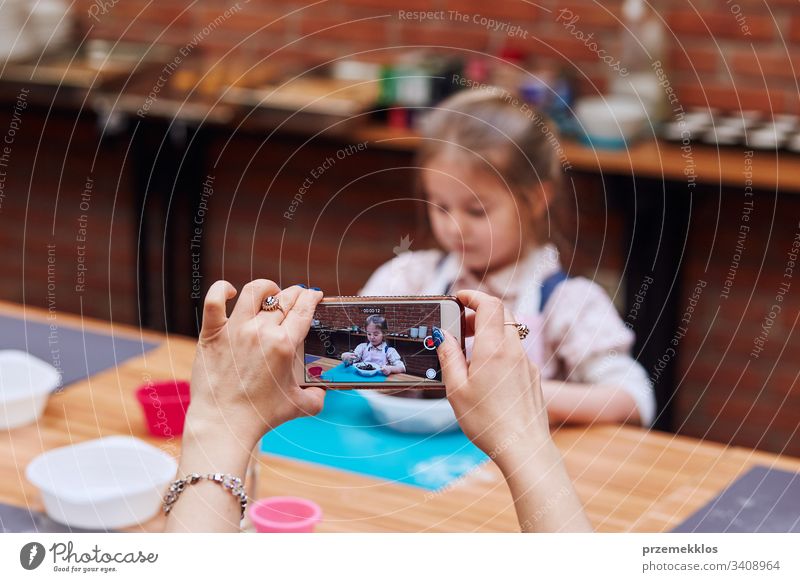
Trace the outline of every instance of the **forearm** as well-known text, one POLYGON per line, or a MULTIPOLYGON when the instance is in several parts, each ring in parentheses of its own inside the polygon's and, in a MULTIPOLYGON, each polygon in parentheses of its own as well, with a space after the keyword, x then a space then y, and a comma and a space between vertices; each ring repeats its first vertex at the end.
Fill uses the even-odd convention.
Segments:
POLYGON ((640 424, 641 419, 637 403, 627 390, 620 386, 611 384, 595 385, 550 381, 543 381, 542 386, 546 402, 548 414, 551 424, 629 423, 640 424))
POLYGON ((520 442, 514 451, 498 463, 505 477, 514 500, 515 508, 520 526, 522 532, 590 532, 592 528, 563 465, 560 454, 552 442, 542 445, 531 445, 526 442, 520 442))
MULTIPOLYGON (((250 443, 251 439, 240 439, 225 427, 200 423, 192 424, 189 418, 184 432, 181 456, 177 476, 182 478, 191 473, 226 473, 244 479, 255 443, 250 443)), ((204 479, 185 488, 173 506, 166 521, 165 532, 236 532, 240 530, 241 510, 238 499, 218 483, 204 479)))

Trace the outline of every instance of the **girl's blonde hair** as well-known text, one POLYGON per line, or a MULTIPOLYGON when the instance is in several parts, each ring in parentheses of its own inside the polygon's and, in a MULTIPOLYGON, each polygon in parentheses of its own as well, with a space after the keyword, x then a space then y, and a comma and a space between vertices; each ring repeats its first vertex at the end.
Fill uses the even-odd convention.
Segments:
MULTIPOLYGON (((416 155, 416 168, 426 168, 433 159, 445 152, 462 157, 466 166, 475 171, 490 172, 508 188, 529 218, 523 221, 523 234, 538 245, 550 241, 564 254, 570 250, 565 233, 567 208, 561 192, 561 169, 556 150, 559 146, 558 134, 547 117, 517 96, 500 89, 491 87, 483 89, 466 89, 443 101, 424 117, 421 125, 422 139, 416 155), (543 203, 547 209, 536 217, 533 208, 538 208, 543 203), (541 187, 545 184, 550 185, 546 190, 541 187)), ((426 211, 422 221, 430 231, 426 211)), ((424 197, 420 180, 418 180, 418 188, 424 197)))
POLYGON ((366 320, 365 328, 371 324, 375 325, 385 333, 388 329, 388 324, 385 317, 375 314, 374 314, 367 317, 366 320))

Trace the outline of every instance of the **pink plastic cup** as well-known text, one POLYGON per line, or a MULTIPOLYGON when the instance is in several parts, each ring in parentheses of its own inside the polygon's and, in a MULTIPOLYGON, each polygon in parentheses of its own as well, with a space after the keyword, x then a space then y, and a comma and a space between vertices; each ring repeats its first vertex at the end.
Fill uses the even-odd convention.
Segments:
POLYGON ((315 503, 307 499, 296 497, 285 496, 263 498, 251 504, 248 510, 249 516, 257 532, 262 533, 313 533, 316 524, 321 520, 323 510, 315 503))
POLYGON ((312 366, 308 368, 308 374, 312 377, 319 378, 323 372, 323 368, 320 366, 312 366))
POLYGON ((137 398, 143 408, 149 433, 154 436, 164 438, 181 435, 183 430, 187 408, 190 402, 190 384, 186 381, 177 381, 173 380, 150 383, 142 386, 135 391, 137 398))

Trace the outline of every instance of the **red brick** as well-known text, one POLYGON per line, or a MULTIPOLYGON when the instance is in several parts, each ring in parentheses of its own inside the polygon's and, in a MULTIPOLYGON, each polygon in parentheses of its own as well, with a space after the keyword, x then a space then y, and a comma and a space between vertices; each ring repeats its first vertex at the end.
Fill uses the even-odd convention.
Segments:
POLYGON ((675 86, 676 93, 684 106, 716 107, 728 111, 737 111, 741 109, 769 112, 791 112, 794 106, 787 102, 785 93, 781 91, 772 91, 765 89, 748 86, 733 86, 721 83, 703 83, 699 89, 695 83, 683 83, 675 86))
POLYGON ((776 23, 768 16, 763 16, 761 10, 744 13, 745 19, 741 27, 735 15, 726 10, 724 6, 719 6, 714 12, 710 11, 697 13, 692 10, 678 10, 667 13, 666 20, 670 32, 678 36, 685 34, 713 39, 718 38, 733 38, 743 40, 772 40, 776 34, 776 23), (743 29, 744 24, 748 27, 747 31, 743 29))
MULTIPOLYGON (((546 17, 557 21, 558 26, 563 26, 565 22, 577 16, 578 20, 574 24, 576 28, 582 30, 588 34, 599 28, 612 29, 616 30, 622 28, 621 2, 605 2, 601 5, 593 2, 580 4, 572 3, 559 3, 546 17)), ((543 13, 542 18, 546 18, 543 13)))
MULTIPOLYGON (((720 58, 716 49, 712 47, 706 47, 701 45, 691 46, 686 44, 676 46, 672 46, 669 52, 668 63, 671 70, 682 70, 691 73, 705 73, 717 71, 720 58)), ((697 82, 702 81, 698 76, 697 82)))
POLYGON ((337 0, 336 4, 355 9, 370 9, 373 13, 392 14, 396 17, 399 11, 431 11, 440 9, 438 2, 427 0, 337 0))
POLYGON ((305 16, 301 22, 300 31, 301 35, 314 39, 320 39, 353 42, 361 44, 368 43, 383 45, 387 37, 389 20, 385 18, 364 18, 346 19, 331 17, 313 17, 305 16))
POLYGON ((753 51, 749 47, 732 51, 725 56, 728 66, 735 75, 762 77, 780 77, 793 80, 800 74, 800 55, 793 55, 787 50, 775 49, 767 51, 763 50, 753 51))
POLYGON ((490 34, 486 29, 478 27, 455 26, 451 24, 446 26, 425 26, 417 24, 409 24, 402 26, 399 39, 402 44, 444 47, 459 49, 468 49, 483 51, 488 48, 490 34))
POLYGON ((492 3, 481 0, 445 0, 444 5, 445 10, 452 10, 473 15, 495 19, 501 19, 511 21, 532 21, 539 15, 544 14, 539 8, 532 3, 514 0, 510 1, 492 3))
MULTIPOLYGON (((511 44, 524 49, 526 47, 531 54, 553 57, 562 60, 562 66, 574 60, 592 62, 599 62, 599 56, 582 42, 571 36, 559 32, 536 34, 526 41, 512 40, 511 44)), ((595 36, 598 47, 606 50, 610 54, 619 54, 614 38, 605 38, 601 36, 595 36)))

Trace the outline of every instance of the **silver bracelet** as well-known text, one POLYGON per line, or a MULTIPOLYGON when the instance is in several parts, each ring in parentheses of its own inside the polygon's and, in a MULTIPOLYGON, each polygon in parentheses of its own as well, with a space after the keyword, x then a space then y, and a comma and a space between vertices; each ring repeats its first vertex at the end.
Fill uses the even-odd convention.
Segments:
POLYGON ((165 496, 163 502, 163 510, 165 514, 169 514, 173 506, 187 485, 193 485, 202 479, 210 480, 220 484, 234 496, 239 500, 241 511, 241 519, 244 519, 247 502, 247 496, 244 490, 241 478, 229 474, 215 473, 202 474, 196 473, 190 473, 185 477, 172 482, 169 488, 169 492, 165 496))

